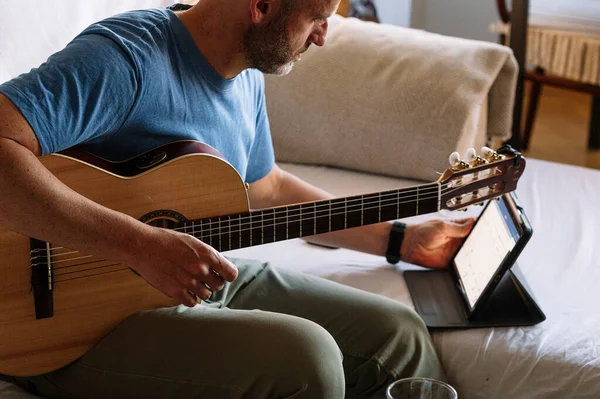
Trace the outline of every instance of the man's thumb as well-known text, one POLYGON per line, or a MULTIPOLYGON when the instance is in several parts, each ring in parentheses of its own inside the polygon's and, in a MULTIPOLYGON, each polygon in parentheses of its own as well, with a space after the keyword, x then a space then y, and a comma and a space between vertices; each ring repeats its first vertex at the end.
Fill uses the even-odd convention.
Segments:
POLYGON ((461 238, 467 236, 471 231, 475 222, 475 218, 465 218, 467 219, 462 219, 450 221, 446 222, 446 234, 451 237, 461 238))

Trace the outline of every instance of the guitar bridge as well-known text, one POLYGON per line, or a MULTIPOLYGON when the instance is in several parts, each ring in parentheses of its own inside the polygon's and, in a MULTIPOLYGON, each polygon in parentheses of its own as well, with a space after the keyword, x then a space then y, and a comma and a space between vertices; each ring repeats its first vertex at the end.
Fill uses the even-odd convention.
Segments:
POLYGON ((53 291, 54 287, 53 274, 53 268, 50 247, 49 243, 30 238, 31 270, 31 286, 33 291, 36 319, 41 319, 53 317, 53 291))

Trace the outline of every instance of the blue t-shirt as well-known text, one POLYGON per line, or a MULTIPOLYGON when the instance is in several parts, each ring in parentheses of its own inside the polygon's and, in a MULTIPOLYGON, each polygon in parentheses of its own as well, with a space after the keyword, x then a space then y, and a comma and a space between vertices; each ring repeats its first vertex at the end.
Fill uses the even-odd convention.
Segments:
POLYGON ((264 95, 264 76, 258 70, 248 69, 229 81, 220 76, 205 59, 180 19, 169 8, 126 12, 90 26, 61 51, 53 55, 41 66, 0 86, 0 92, 7 96, 21 111, 37 135, 44 155, 75 146, 98 156, 114 161, 125 160, 162 144, 179 140, 197 140, 216 148, 237 170, 246 182, 251 183, 264 177, 273 168, 274 158, 264 95))

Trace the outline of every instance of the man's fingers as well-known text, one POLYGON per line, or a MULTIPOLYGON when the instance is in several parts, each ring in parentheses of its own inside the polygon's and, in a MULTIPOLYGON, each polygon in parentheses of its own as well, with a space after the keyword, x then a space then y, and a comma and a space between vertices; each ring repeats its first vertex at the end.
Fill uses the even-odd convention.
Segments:
POLYGON ((220 254, 218 254, 219 258, 219 263, 214 265, 214 271, 225 280, 229 282, 233 281, 237 278, 238 274, 238 270, 236 266, 220 254))
POLYGON ((450 221, 450 222, 462 225, 465 224, 471 224, 475 222, 476 218, 474 217, 467 217, 469 218, 454 219, 450 221))
POLYGON ((447 236, 452 237, 459 238, 466 237, 470 232, 475 222, 475 218, 466 218, 450 221, 446 221, 444 224, 444 232, 447 236))
POLYGON ((224 282, 222 278, 218 275, 215 273, 211 271, 206 277, 205 275, 204 282, 213 291, 219 291, 223 289, 224 287, 224 282))

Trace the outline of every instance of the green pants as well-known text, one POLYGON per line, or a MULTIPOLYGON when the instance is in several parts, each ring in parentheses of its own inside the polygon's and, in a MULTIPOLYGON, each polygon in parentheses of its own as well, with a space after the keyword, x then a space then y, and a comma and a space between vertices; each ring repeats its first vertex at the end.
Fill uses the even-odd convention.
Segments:
POLYGON ((425 325, 415 312, 398 302, 310 275, 275 268, 268 264, 252 261, 233 260, 239 268, 239 278, 212 296, 211 300, 193 308, 175 307, 144 312, 129 317, 84 356, 69 366, 48 374, 28 379, 28 383, 44 398, 173 398, 177 399, 196 398, 208 399, 229 398, 241 399, 286 398, 302 399, 385 398, 385 387, 395 379, 411 376, 421 376, 444 379, 444 375, 425 325))

